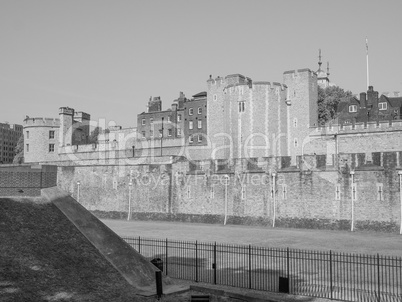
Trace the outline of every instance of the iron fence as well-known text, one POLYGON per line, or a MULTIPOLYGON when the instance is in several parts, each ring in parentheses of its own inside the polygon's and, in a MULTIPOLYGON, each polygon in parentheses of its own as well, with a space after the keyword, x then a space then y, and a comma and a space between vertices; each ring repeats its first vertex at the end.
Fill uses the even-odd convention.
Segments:
POLYGON ((340 253, 329 251, 315 251, 259 247, 248 245, 237 245, 187 241, 166 240, 145 238, 126 238, 122 238, 144 256, 149 259, 160 258, 163 262, 163 270, 165 274, 175 278, 207 283, 274 292, 286 292, 292 294, 348 301, 381 302, 402 302, 402 257, 340 253))

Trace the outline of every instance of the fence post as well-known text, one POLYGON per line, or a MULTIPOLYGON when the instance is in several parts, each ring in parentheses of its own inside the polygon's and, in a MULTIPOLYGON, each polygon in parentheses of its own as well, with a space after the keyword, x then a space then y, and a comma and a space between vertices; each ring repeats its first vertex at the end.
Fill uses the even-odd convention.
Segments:
POLYGON ((380 262, 379 253, 377 253, 377 271, 378 279, 377 300, 379 302, 381 301, 380 294, 380 262))
POLYGON ((138 251, 141 255, 141 238, 139 235, 138 244, 138 251))
POLYGON ((333 297, 333 285, 332 281, 333 283, 332 276, 332 250, 330 250, 330 298, 332 301, 333 297))
POLYGON ((252 276, 251 265, 252 261, 251 259, 252 255, 251 250, 251 244, 249 244, 249 287, 251 290, 252 286, 252 276))
POLYGON ((217 257, 216 253, 217 255, 217 250, 216 241, 214 244, 214 261, 213 265, 214 273, 214 284, 216 284, 217 274, 216 270, 217 268, 216 257, 217 259, 216 255, 217 257))
POLYGON ((196 239, 195 246, 195 255, 196 253, 195 259, 196 263, 195 264, 195 273, 196 275, 195 282, 198 282, 198 242, 196 239))
POLYGON ((168 274, 168 240, 166 237, 166 251, 165 266, 165 272, 167 276, 168 274))

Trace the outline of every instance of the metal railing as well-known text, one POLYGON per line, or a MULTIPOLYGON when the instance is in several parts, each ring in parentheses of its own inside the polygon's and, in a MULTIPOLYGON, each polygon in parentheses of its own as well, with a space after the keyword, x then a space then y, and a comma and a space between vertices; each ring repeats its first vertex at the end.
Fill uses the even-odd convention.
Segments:
POLYGON ((291 294, 349 301, 402 302, 402 257, 397 257, 374 255, 366 255, 305 250, 258 247, 249 245, 235 245, 187 241, 165 240, 136 237, 132 238, 122 238, 144 256, 149 259, 160 258, 163 262, 163 270, 165 274, 175 278, 207 283, 274 292, 286 292, 291 294))

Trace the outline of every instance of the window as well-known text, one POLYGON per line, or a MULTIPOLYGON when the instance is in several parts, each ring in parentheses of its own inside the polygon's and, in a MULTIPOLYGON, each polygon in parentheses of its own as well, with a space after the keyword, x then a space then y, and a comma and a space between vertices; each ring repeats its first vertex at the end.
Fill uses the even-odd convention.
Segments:
POLYGON ((142 119, 142 125, 145 125, 146 123, 145 119, 142 119))
POLYGON ((56 145, 52 144, 49 144, 49 152, 54 152, 54 146, 56 145))
POLYGON ((298 147, 298 141, 296 137, 294 140, 294 147, 298 147))
POLYGON ((213 199, 214 199, 214 187, 215 186, 211 185, 210 194, 210 198, 213 199))
POLYGON ((203 136, 202 138, 202 134, 199 134, 198 137, 198 142, 202 142, 203 136))
POLYGON ((189 129, 192 130, 193 128, 193 121, 189 121, 189 129))
POLYGON ((169 137, 172 136, 172 129, 168 129, 168 135, 169 137))
POLYGON ((154 134, 153 130, 150 130, 150 137, 153 137, 154 135, 154 134))
POLYGON ((357 105, 350 105, 349 108, 349 112, 357 112, 357 105))
POLYGON ((194 110, 192 109, 194 108, 189 108, 189 115, 193 115, 194 110))
POLYGON ((163 137, 163 131, 161 128, 159 131, 159 137, 163 137))
POLYGON ((177 136, 181 136, 181 128, 177 128, 177 136))
POLYGON ((177 119, 177 120, 179 123, 182 119, 182 115, 180 114, 178 114, 177 119))
POLYGON ((191 194, 191 188, 190 184, 187 188, 187 198, 190 198, 191 194))
POLYGON ((26 152, 29 152, 29 144, 26 144, 26 152))
MULTIPOLYGON (((153 124, 153 118, 150 118, 150 124, 153 124)), ((142 124, 145 125, 145 123, 142 124)))
POLYGON ((29 139, 29 131, 26 131, 26 138, 29 139))
POLYGON ((246 197, 246 191, 245 187, 242 186, 241 189, 241 199, 245 199, 246 197))
POLYGON ((215 93, 213 96, 213 100, 216 101, 217 99, 217 95, 215 93))
POLYGON ((387 103, 386 102, 382 102, 378 104, 379 108, 379 110, 387 110, 387 103))
POLYGON ((146 135, 145 131, 142 131, 142 138, 144 138, 145 140, 146 135))
POLYGON ((52 130, 50 131, 49 132, 49 139, 54 139, 55 133, 56 132, 52 130))
POLYGON ((171 116, 167 116, 167 122, 171 122, 171 116))
POLYGON ((282 186, 282 199, 285 200, 287 199, 287 186, 288 185, 284 184, 282 186))
POLYGON ((193 137, 191 134, 189 137, 189 143, 193 143, 193 137))
POLYGON ((200 107, 198 107, 198 113, 199 115, 202 114, 202 108, 200 107))
POLYGON ((297 128, 297 118, 294 118, 293 123, 294 128, 297 128))
POLYGON ((245 110, 245 102, 244 101, 240 101, 238 104, 239 108, 239 112, 244 112, 245 110))
POLYGON ((202 120, 198 120, 198 129, 201 129, 202 127, 202 120))

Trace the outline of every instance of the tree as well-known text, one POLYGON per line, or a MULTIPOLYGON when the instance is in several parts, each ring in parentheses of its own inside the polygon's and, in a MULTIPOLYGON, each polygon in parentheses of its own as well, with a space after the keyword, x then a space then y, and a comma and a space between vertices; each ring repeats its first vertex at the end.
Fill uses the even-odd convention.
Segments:
POLYGON ((98 142, 98 135, 102 132, 102 128, 100 127, 96 127, 91 133, 89 137, 89 143, 92 144, 97 144, 98 142))
POLYGON ((16 164, 20 164, 24 162, 24 137, 25 136, 21 135, 14 150, 16 155, 14 156, 13 163, 16 164))
POLYGON ((337 86, 333 86, 331 87, 327 87, 324 89, 318 86, 318 121, 320 126, 331 120, 336 118, 337 109, 340 102, 346 100, 352 96, 352 91, 347 91, 337 86))

